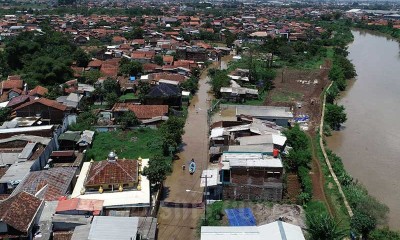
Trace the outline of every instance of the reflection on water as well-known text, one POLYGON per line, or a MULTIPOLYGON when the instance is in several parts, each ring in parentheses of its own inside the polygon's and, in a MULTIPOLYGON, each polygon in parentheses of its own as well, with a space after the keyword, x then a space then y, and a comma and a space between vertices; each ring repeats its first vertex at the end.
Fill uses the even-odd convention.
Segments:
POLYGON ((389 220, 389 227, 400 230, 400 158, 400 139, 398 135, 400 131, 400 125, 397 121, 400 117, 399 107, 400 101, 400 83, 399 79, 400 71, 399 43, 390 38, 365 31, 354 31, 354 42, 349 45, 349 57, 355 65, 358 76, 349 86, 348 91, 343 94, 339 103, 345 105, 348 119, 342 131, 333 133, 333 136, 328 138, 328 146, 341 157, 346 168, 351 175, 363 183, 371 194, 390 207, 389 220))

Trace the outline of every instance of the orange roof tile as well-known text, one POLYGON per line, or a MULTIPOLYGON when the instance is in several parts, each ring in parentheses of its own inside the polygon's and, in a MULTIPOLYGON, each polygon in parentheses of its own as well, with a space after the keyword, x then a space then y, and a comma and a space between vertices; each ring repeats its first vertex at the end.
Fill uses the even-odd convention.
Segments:
POLYGON ((23 81, 21 80, 6 80, 1 82, 0 88, 4 89, 8 90, 6 89, 11 89, 15 88, 19 89, 23 89, 23 81))
POLYGON ((42 104, 46 106, 54 108, 59 110, 64 111, 67 109, 67 106, 64 105, 59 103, 56 101, 45 98, 41 98, 34 100, 21 105, 15 109, 13 110, 18 110, 24 108, 33 104, 38 103, 42 104))
POLYGON ((30 194, 25 192, 20 192, 14 196, 10 197, 2 202, 0 202, 0 217, 3 222, 15 229, 21 232, 26 233, 28 232, 30 226, 31 226, 40 206, 41 206, 42 202, 43 201, 30 194))
POLYGON ((39 85, 37 86, 29 92, 30 97, 31 96, 36 95, 43 96, 47 94, 48 93, 48 89, 39 85))
POLYGON ((115 184, 121 184, 131 182, 136 182, 138 178, 138 164, 136 160, 118 160, 113 162, 106 160, 104 161, 95 162, 91 163, 89 171, 85 181, 85 186, 92 185, 115 184))

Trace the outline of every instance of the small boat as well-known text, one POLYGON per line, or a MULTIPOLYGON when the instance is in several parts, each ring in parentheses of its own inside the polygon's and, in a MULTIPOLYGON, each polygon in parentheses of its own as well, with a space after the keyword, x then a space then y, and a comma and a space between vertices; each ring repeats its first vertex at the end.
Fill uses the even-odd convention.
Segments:
POLYGON ((194 173, 196 169, 196 165, 195 162, 191 162, 189 166, 189 173, 192 174, 194 173))

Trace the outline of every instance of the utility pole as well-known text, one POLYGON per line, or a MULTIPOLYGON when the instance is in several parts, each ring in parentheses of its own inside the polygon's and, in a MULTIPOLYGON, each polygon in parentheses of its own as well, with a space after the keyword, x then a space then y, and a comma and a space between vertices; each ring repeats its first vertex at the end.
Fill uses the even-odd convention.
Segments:
POLYGON ((205 202, 205 206, 204 221, 204 222, 207 227, 207 193, 208 195, 207 182, 208 178, 212 178, 214 176, 210 175, 211 176, 204 175, 206 176, 201 175, 200 178, 204 178, 205 180, 205 191, 204 196, 205 202))

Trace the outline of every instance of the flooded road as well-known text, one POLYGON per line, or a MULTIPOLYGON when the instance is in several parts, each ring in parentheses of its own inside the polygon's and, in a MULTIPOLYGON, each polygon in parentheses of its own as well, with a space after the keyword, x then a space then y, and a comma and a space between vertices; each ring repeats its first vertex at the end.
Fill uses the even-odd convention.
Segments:
POLYGON ((395 230, 400 230, 400 141, 400 125, 397 121, 400 117, 399 107, 400 103, 400 66, 399 43, 389 38, 362 31, 353 31, 354 41, 349 47, 349 57, 355 66, 358 75, 357 79, 350 83, 347 90, 339 101, 346 109, 348 119, 343 130, 339 132, 335 132, 332 137, 327 138, 329 148, 339 155, 343 160, 346 170, 355 178, 365 185, 370 194, 387 205, 390 209, 389 218, 389 227, 395 230))
MULTIPOLYGON (((186 123, 184 128, 185 132, 183 136, 183 148, 179 155, 179 159, 174 161, 173 166, 173 171, 164 182, 164 187, 165 191, 163 201, 178 203, 202 203, 203 194, 203 190, 200 186, 200 178, 202 170, 208 168, 208 145, 209 141, 208 137, 209 127, 207 121, 208 116, 207 111, 210 106, 212 95, 209 93, 210 89, 209 81, 207 69, 203 71, 199 81, 199 87, 198 91, 191 101, 188 112, 186 123), (193 157, 196 163, 196 172, 192 175, 187 171, 189 162, 193 157), (186 170, 182 171, 182 165, 186 165, 186 170)), ((173 208, 160 206, 158 217, 158 238, 161 240, 178 240, 197 239, 196 229, 200 218, 202 218, 204 213, 204 208, 173 208)), ((231 56, 223 57, 222 62, 216 62, 210 67, 221 68, 226 68, 227 62, 231 60, 231 56)))

